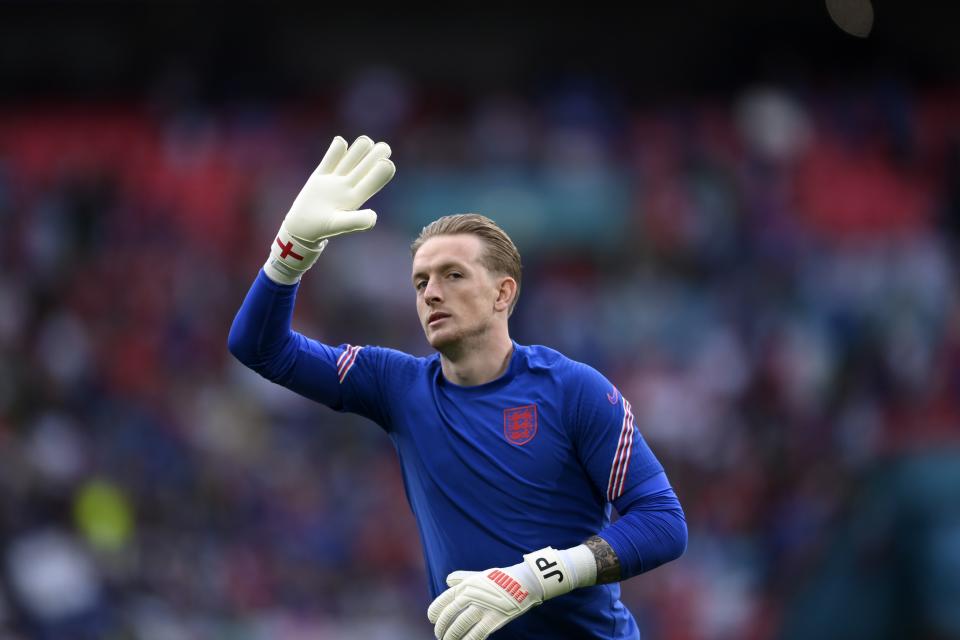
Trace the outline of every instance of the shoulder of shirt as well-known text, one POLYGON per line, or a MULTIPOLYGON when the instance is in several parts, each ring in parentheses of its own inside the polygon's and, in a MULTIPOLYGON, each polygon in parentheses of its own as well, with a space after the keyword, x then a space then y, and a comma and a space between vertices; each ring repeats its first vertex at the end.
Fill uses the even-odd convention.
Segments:
POLYGON ((418 356, 401 351, 393 348, 374 345, 359 345, 359 353, 365 352, 369 356, 373 356, 382 358, 391 364, 399 366, 407 366, 413 368, 422 368, 427 367, 434 361, 439 359, 439 354, 435 353, 427 356, 418 356))
POLYGON ((551 348, 539 345, 532 345, 527 347, 519 346, 526 359, 527 370, 534 374, 547 375, 556 385, 555 389, 559 391, 564 409, 566 423, 575 429, 581 416, 615 406, 615 402, 610 402, 610 397, 618 397, 618 393, 610 381, 591 365, 571 358, 551 348))
POLYGON ((567 387, 579 387, 589 382, 604 385, 608 384, 605 377, 591 365, 572 359, 556 350, 542 345, 518 345, 525 358, 527 367, 529 371, 548 370, 567 387))

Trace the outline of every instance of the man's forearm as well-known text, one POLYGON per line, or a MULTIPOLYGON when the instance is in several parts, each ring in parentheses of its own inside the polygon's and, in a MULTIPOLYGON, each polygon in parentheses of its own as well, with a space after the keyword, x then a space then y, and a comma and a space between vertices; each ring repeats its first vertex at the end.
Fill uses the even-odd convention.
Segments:
POLYGON ((604 584, 618 582, 621 576, 619 559, 614 551, 606 541, 598 536, 592 536, 585 541, 584 545, 588 547, 595 557, 597 570, 596 577, 596 584, 604 584))
POLYGON ((240 362, 271 379, 277 377, 286 367, 288 363, 278 361, 285 353, 292 338, 290 329, 295 299, 295 287, 283 286, 273 283, 261 270, 234 319, 228 338, 228 349, 240 362))
POLYGON ((665 474, 660 473, 645 484, 645 489, 653 489, 651 493, 643 493, 618 505, 621 515, 617 521, 584 544, 593 552, 597 560, 598 583, 624 580, 653 569, 682 555, 687 546, 687 529, 684 515, 674 492, 667 482, 665 474))

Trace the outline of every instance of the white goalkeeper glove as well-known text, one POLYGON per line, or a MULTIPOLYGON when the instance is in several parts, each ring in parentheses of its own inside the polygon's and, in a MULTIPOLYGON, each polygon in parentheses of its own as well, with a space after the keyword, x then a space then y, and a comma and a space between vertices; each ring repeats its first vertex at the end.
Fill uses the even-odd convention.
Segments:
POLYGON ((312 266, 326 245, 328 238, 342 234, 369 229, 375 225, 377 217, 375 211, 356 209, 386 185, 395 173, 395 165, 388 159, 392 150, 385 142, 375 144, 368 136, 361 136, 350 146, 342 137, 337 136, 291 206, 271 247, 270 255, 263 269, 273 281, 284 284, 293 284, 312 266))
POLYGON ((434 634, 440 640, 481 640, 532 608, 551 598, 567 593, 575 588, 593 585, 596 581, 596 562, 592 551, 584 545, 565 550, 559 550, 549 547, 524 555, 524 562, 505 568, 494 568, 481 571, 455 571, 448 575, 446 581, 449 588, 434 600, 428 610, 428 619, 435 624, 434 634))

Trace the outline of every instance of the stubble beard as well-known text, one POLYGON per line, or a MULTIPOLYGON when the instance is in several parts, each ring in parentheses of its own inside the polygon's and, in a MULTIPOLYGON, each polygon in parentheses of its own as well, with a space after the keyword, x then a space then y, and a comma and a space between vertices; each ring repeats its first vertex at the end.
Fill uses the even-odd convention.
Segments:
POLYGON ((449 360, 456 361, 468 354, 483 340, 479 340, 488 333, 492 327, 492 321, 488 319, 475 325, 475 326, 457 330, 447 337, 428 339, 432 347, 449 360))

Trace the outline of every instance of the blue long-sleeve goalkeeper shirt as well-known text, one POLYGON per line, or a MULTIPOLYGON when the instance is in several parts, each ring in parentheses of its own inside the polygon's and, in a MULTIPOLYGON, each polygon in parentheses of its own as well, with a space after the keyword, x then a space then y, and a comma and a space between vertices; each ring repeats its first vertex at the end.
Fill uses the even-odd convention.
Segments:
MULTIPOLYGON (((229 349, 239 360, 268 379, 337 410, 361 414, 378 424, 392 437, 400 462, 406 494, 418 525, 433 598, 446 589, 445 578, 453 570, 479 570, 516 564, 523 554, 546 546, 567 549, 598 533, 618 555, 622 580, 678 557, 685 550, 687 533, 683 512, 661 466, 635 426, 629 402, 596 370, 545 347, 515 345, 507 371, 497 379, 479 386, 461 387, 443 378, 438 354, 423 359, 382 347, 323 344, 290 330, 297 285, 276 285, 261 271, 237 314, 228 339, 229 349), (622 515, 616 523, 610 523, 611 505, 622 515)), ((600 639, 640 638, 636 621, 621 602, 618 583, 578 589, 533 608, 491 636, 497 640, 541 638, 600 639)))

